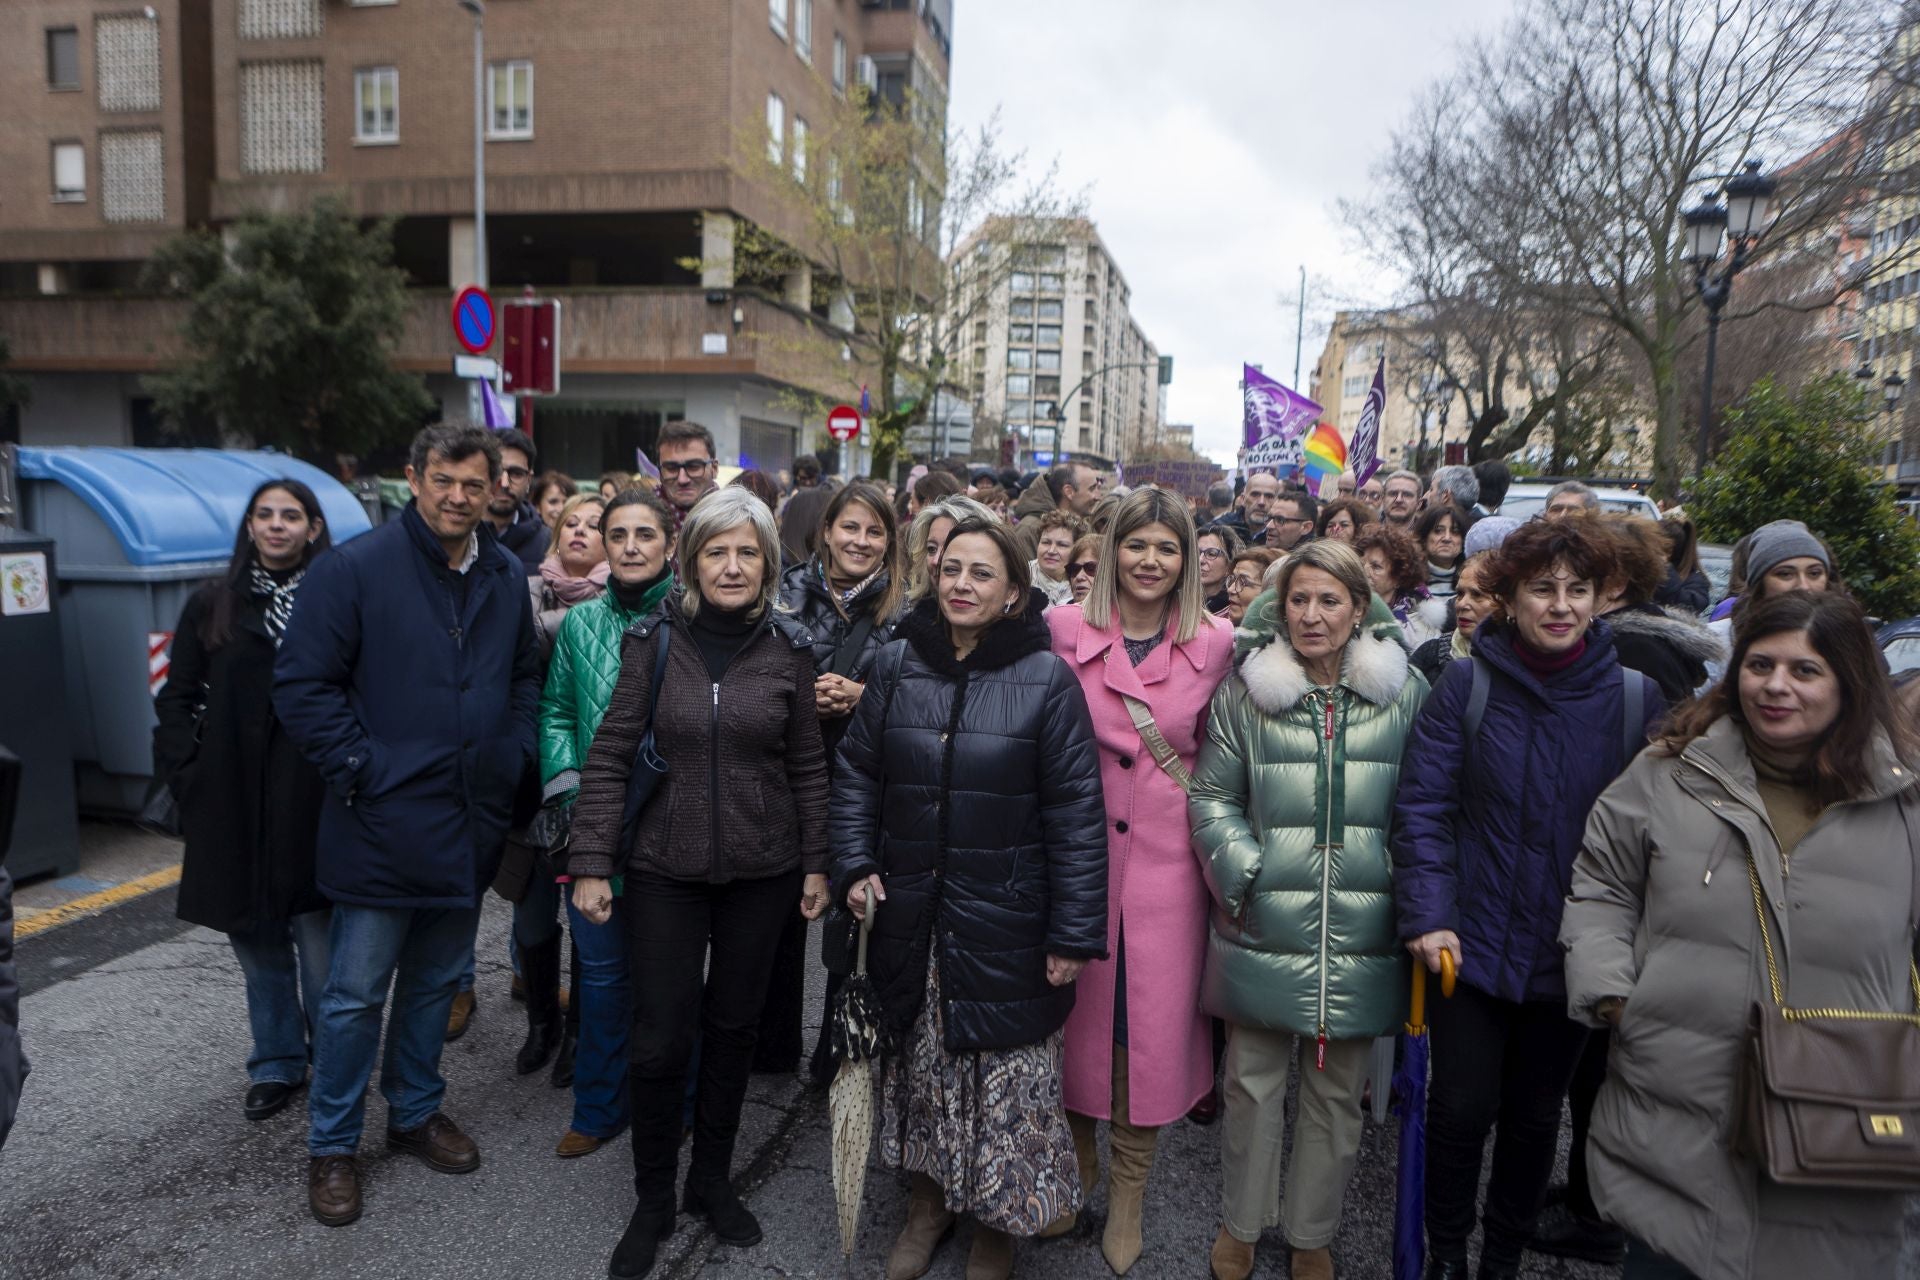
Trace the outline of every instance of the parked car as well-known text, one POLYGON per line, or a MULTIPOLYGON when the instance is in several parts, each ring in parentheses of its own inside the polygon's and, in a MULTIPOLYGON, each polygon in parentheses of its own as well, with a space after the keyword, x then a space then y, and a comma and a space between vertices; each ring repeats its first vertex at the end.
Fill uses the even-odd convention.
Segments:
POLYGON ((1887 623, 1879 628, 1877 637, 1890 673, 1897 679, 1905 673, 1920 670, 1920 616, 1887 623))
POLYGON ((1724 544, 1699 543, 1697 548, 1701 569, 1708 576, 1711 586, 1709 606, 1716 605, 1728 595, 1730 581, 1732 546, 1724 544))
MULTIPOLYGON (((1527 520, 1544 512, 1548 494, 1555 485, 1538 483, 1515 483, 1509 489, 1500 509, 1501 515, 1521 520, 1527 520)), ((1604 510, 1610 512, 1622 511, 1658 520, 1660 513, 1657 505, 1643 493, 1630 489, 1595 487, 1594 491, 1604 510)))

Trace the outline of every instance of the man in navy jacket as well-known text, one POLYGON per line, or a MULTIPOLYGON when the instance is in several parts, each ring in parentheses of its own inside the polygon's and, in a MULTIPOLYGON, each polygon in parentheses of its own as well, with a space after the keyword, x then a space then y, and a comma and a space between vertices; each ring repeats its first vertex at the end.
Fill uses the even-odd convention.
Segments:
POLYGON ((320 558, 306 574, 276 662, 274 704, 284 727, 329 783, 318 830, 317 884, 334 903, 330 937, 334 957, 315 1021, 315 1059, 310 1096, 310 1208, 321 1223, 345 1226, 362 1211, 356 1151, 390 983, 393 995, 381 1089, 389 1104, 387 1143, 446 1173, 467 1173, 480 1162, 476 1145, 439 1109, 446 1088, 439 1067, 449 1011, 471 944, 480 906, 534 760, 540 679, 525 573, 483 519, 502 464, 497 440, 483 428, 443 425, 424 429, 413 442, 407 476, 414 500, 398 518, 320 558))

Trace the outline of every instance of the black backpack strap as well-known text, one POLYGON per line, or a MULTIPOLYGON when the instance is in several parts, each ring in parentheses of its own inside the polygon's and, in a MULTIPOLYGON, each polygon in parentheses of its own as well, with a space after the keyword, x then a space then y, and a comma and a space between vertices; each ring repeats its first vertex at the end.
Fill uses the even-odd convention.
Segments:
POLYGON ((1624 763, 1630 764, 1646 744, 1644 740, 1645 680, 1642 673, 1622 665, 1623 705, 1622 738, 1624 763))
POLYGON ((1472 680, 1464 718, 1465 739, 1470 744, 1476 737, 1483 719, 1490 693, 1491 670, 1478 654, 1472 654, 1469 659, 1471 663, 1472 680))
POLYGON ((856 664, 867 640, 874 628, 875 621, 871 612, 862 614, 836 648, 828 668, 829 673, 847 678, 856 664))

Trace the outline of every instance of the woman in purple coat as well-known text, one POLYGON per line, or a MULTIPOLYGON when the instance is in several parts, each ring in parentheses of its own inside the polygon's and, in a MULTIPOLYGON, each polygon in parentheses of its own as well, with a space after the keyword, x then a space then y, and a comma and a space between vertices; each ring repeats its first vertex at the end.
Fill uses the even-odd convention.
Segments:
POLYGON ((1561 1103, 1588 1032, 1567 1018, 1559 923, 1589 808, 1646 741, 1663 705, 1656 684, 1619 664, 1609 627, 1594 617, 1595 604, 1619 569, 1610 540, 1581 521, 1541 521, 1522 526, 1491 556, 1485 576, 1507 619, 1476 631, 1474 655, 1447 666, 1414 726, 1400 773, 1392 848, 1400 935, 1418 960, 1438 972, 1443 951, 1451 953, 1461 981, 1454 997, 1431 1004, 1433 1080, 1429 1097, 1426 1198, 1429 1280, 1464 1280, 1485 1139, 1498 1121, 1485 1213, 1480 1280, 1515 1277, 1553 1164, 1561 1103))

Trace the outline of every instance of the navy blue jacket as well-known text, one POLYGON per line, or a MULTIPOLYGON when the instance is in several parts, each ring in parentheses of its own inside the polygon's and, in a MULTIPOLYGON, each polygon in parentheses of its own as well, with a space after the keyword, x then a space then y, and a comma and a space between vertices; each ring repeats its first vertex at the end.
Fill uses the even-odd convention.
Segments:
POLYGON ((316 865, 318 887, 333 901, 383 907, 475 907, 494 874, 519 793, 536 774, 536 723, 541 684, 537 643, 523 568, 483 522, 462 608, 444 551, 411 503, 399 517, 317 559, 302 583, 274 669, 274 709, 287 732, 329 784, 319 819, 316 865))
MULTIPOLYGON (((1415 723, 1403 756, 1391 841, 1399 935, 1408 940, 1436 930, 1453 930, 1460 938, 1463 961, 1460 979, 1504 1000, 1565 1000, 1559 926, 1589 810, 1602 791, 1624 770, 1622 672, 1609 626, 1597 619, 1587 633, 1585 652, 1571 667, 1540 680, 1516 656, 1512 626, 1492 623, 1476 630, 1473 649, 1493 668, 1487 703, 1475 741, 1466 741, 1465 712, 1472 681, 1471 659, 1448 664, 1415 723)), ((1643 742, 1665 709, 1657 684, 1641 674, 1644 686, 1643 742)))
POLYGON ((518 558, 527 577, 538 574, 540 565, 546 554, 553 532, 543 521, 537 508, 527 502, 522 502, 515 511, 514 520, 505 530, 496 532, 501 546, 518 558))

